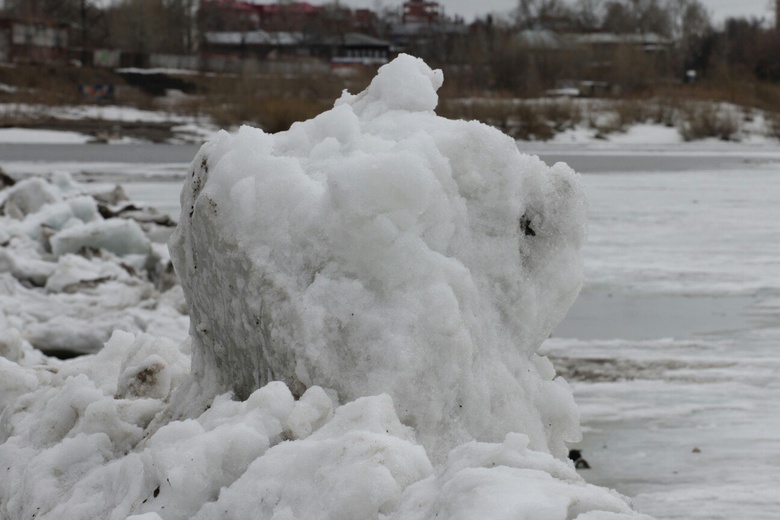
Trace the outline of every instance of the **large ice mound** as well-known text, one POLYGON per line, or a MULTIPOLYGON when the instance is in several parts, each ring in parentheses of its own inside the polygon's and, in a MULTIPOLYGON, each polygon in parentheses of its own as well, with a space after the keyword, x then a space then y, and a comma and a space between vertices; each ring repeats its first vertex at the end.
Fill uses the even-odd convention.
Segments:
POLYGON ((519 154, 513 139, 481 123, 448 120, 434 114, 443 74, 405 54, 382 68, 369 87, 358 95, 344 94, 330 111, 275 135, 244 126, 234 136, 224 131, 198 153, 183 191, 181 223, 168 245, 190 308, 194 358, 190 380, 174 399, 179 414, 195 414, 216 394, 230 390, 241 400, 272 380, 284 381, 296 396, 321 385, 342 403, 367 395, 390 394, 402 422, 415 429, 417 438, 437 460, 454 446, 473 439, 500 442, 509 431, 527 434, 532 448, 564 456, 564 442, 579 439, 578 415, 569 388, 536 350, 566 313, 582 283, 580 249, 585 234, 586 200, 575 173, 564 164, 548 167, 537 158, 519 154))
MULTIPOLYGON (((404 55, 383 69, 367 91, 356 97, 345 95, 333 110, 273 137, 248 127, 203 146, 184 189, 182 224, 170 244, 192 315, 191 338, 179 345, 154 335, 116 331, 98 353, 62 361, 37 352, 19 330, 20 321, 9 304, 0 313, 0 518, 146 520, 222 519, 325 520, 468 520, 532 518, 536 520, 625 520, 642 518, 619 493, 586 484, 562 453, 563 441, 579 435, 570 391, 536 349, 568 307, 580 284, 579 249, 584 233, 585 202, 575 175, 563 165, 549 169, 536 159, 519 155, 511 140, 480 124, 442 120, 433 114, 441 74, 404 55)), ((15 280, 33 280, 50 299, 65 286, 88 292, 93 268, 73 256, 54 272, 22 262, 28 248, 14 246, 14 239, 45 229, 25 221, 43 212, 48 223, 74 220, 43 184, 29 184, 10 205, 22 224, 5 224, 11 255, 5 262, 15 280)), ((74 222, 61 229, 87 228, 68 236, 91 247, 115 244, 102 232, 74 222)))

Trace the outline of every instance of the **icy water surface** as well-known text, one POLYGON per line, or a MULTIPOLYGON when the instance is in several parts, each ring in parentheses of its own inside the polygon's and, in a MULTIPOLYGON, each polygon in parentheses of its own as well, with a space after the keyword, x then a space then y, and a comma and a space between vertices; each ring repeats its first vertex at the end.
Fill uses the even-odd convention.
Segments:
POLYGON ((197 145, 185 144, 147 144, 143 143, 110 145, 102 144, 30 144, 0 143, 0 162, 33 162, 54 164, 61 163, 123 163, 127 164, 146 163, 189 163, 199 148, 197 145))
POLYGON ((749 329, 763 324, 762 318, 754 314, 752 307, 756 298, 749 296, 673 295, 665 294, 644 294, 613 292, 587 289, 581 293, 564 321, 555 331, 555 336, 587 340, 620 338, 635 340, 647 340, 662 337, 685 339, 696 337, 715 337, 749 329))
MULTIPOLYGON (((697 153, 676 163, 660 160, 653 162, 638 151, 637 162, 618 172, 615 168, 616 154, 605 160, 603 172, 591 171, 582 175, 591 200, 589 239, 585 251, 585 287, 569 314, 543 348, 571 384, 582 413, 584 439, 580 446, 593 469, 581 472, 592 483, 613 487, 633 498, 639 510, 660 518, 690 519, 777 518, 780 502, 777 485, 780 480, 780 203, 780 164, 773 155, 726 153, 710 158, 697 153), (649 171, 637 171, 638 165, 645 165, 649 171), (691 169, 689 160, 701 165, 691 169)), ((619 155, 630 162, 632 154, 619 155)))
POLYGON ((171 145, 155 144, 128 144, 112 145, 96 144, 76 145, 54 144, 43 145, 21 144, 0 144, 0 167, 17 178, 32 175, 46 175, 56 171, 68 171, 79 181, 106 184, 121 184, 131 200, 155 207, 177 219, 179 215, 179 196, 183 179, 189 164, 200 146, 188 144, 171 145))

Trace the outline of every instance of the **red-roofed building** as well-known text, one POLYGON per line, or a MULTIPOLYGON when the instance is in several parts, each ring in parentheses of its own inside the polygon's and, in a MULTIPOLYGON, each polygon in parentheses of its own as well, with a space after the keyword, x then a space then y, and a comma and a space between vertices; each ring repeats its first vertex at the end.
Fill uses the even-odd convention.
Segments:
POLYGON ((260 18, 260 28, 267 30, 301 31, 312 22, 315 17, 319 14, 322 8, 305 2, 294 2, 287 4, 263 4, 253 5, 260 18))
POLYGON ((228 0, 201 0, 201 9, 219 13, 213 18, 220 19, 221 30, 255 30, 260 29, 268 31, 301 31, 314 22, 324 8, 319 6, 315 6, 307 2, 275 3, 258 4, 250 1, 228 0))
POLYGON ((407 24, 434 24, 439 22, 443 17, 443 11, 441 6, 438 2, 425 0, 408 0, 403 5, 402 23, 407 24))

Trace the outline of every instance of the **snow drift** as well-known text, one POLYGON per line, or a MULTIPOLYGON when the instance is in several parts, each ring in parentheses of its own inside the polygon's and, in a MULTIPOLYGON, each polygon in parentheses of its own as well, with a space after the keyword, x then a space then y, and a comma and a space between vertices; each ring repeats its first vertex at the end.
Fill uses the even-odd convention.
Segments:
POLYGON ((382 69, 367 90, 355 97, 345 93, 332 110, 273 136, 245 126, 234 135, 222 132, 197 154, 182 192, 182 217, 169 245, 190 311, 190 339, 178 347, 148 335, 116 332, 99 354, 63 362, 36 354, 22 337, 15 336, 15 360, 0 360, 0 515, 11 518, 208 519, 217 518, 322 519, 513 518, 602 520, 639 517, 621 495, 586 484, 565 457, 565 442, 579 438, 577 411, 567 385, 536 351, 567 310, 581 285, 580 247, 585 233, 586 201, 576 176, 565 164, 549 168, 536 158, 520 155, 511 139, 480 123, 444 120, 433 113, 443 76, 416 59, 403 55, 382 69))

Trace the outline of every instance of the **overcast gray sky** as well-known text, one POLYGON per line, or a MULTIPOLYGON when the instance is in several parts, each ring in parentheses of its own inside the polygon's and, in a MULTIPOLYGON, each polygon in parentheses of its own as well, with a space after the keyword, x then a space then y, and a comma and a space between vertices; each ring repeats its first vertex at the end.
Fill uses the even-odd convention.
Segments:
MULTIPOLYGON (((710 11, 716 23, 730 16, 763 17, 773 20, 773 14, 769 8, 772 0, 700 0, 710 11)), ((516 6, 516 0, 439 0, 449 15, 458 14, 469 20, 478 15, 482 16, 490 12, 506 13, 516 6)), ((364 7, 375 8, 379 6, 388 7, 396 7, 402 4, 404 0, 340 0, 340 3, 354 7, 364 7)), ((326 0, 308 0, 313 4, 319 4, 326 3, 326 0)))

